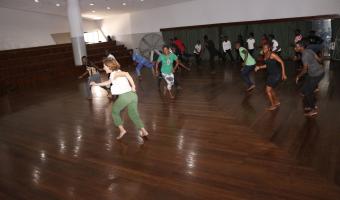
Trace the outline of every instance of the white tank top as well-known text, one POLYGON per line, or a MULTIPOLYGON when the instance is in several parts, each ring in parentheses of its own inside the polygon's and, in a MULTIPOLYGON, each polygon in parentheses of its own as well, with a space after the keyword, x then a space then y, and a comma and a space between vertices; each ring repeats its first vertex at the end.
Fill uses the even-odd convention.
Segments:
POLYGON ((127 78, 125 77, 116 77, 114 80, 115 73, 120 72, 120 70, 116 71, 115 71, 110 74, 110 79, 112 84, 111 87, 111 93, 114 95, 118 95, 126 93, 132 91, 132 89, 127 78))

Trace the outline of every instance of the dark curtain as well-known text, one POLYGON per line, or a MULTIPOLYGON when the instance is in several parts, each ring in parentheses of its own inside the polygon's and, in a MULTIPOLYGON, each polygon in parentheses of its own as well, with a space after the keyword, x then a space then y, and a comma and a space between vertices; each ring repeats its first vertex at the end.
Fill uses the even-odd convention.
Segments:
MULTIPOLYGON (((303 35, 307 35, 312 28, 312 21, 293 21, 291 22, 261 23, 255 23, 251 24, 215 26, 207 28, 189 28, 179 29, 171 31, 164 31, 162 32, 165 43, 168 44, 170 39, 176 36, 183 41, 187 48, 187 53, 192 53, 195 45, 196 41, 199 40, 203 43, 203 39, 204 35, 208 35, 209 39, 213 40, 215 44, 217 49, 221 49, 222 37, 224 36, 228 36, 233 45, 237 40, 239 33, 243 36, 244 42, 248 37, 249 33, 252 32, 255 34, 256 46, 258 46, 261 38, 264 33, 269 34, 274 34, 279 44, 282 49, 282 56, 286 58, 294 55, 293 45, 294 41, 294 33, 295 29, 300 29, 303 35)), ((260 48, 256 50, 259 52, 260 48)))
POLYGON ((334 52, 330 52, 332 53, 332 59, 339 60, 340 60, 340 19, 333 19, 331 23, 332 29, 332 42, 335 42, 335 48, 334 52))

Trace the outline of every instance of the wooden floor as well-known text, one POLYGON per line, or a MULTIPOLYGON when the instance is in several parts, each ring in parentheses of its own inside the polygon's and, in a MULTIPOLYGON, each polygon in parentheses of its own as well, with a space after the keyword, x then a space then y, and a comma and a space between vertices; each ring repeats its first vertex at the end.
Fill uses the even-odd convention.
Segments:
POLYGON ((82 94, 82 84, 78 82, 56 83, 45 88, 16 93, 0 98, 0 199, 20 199, 35 200, 46 199, 137 200, 220 199, 235 200, 247 199, 254 200, 333 200, 340 199, 340 128, 340 65, 327 67, 327 75, 320 85, 319 103, 320 115, 314 119, 307 119, 302 115, 301 101, 294 83, 294 72, 292 65, 288 65, 290 79, 279 87, 278 91, 282 103, 279 111, 271 112, 264 110, 268 103, 264 94, 263 73, 255 75, 257 87, 251 96, 243 93, 244 86, 239 76, 239 66, 229 64, 225 66, 220 64, 217 75, 209 75, 207 68, 197 71, 194 66, 190 73, 183 73, 180 81, 183 88, 174 102, 163 97, 157 90, 156 81, 150 77, 148 71, 143 71, 145 79, 138 86, 140 113, 151 135, 146 142, 138 138, 130 120, 126 120, 128 134, 119 142, 114 139, 118 132, 113 126, 111 114, 111 102, 106 99, 85 100, 82 94))

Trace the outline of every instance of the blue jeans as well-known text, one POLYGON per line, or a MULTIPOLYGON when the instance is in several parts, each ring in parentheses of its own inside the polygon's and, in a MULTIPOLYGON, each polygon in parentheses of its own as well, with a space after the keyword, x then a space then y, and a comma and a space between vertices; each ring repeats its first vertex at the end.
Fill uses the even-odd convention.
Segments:
POLYGON ((250 77, 250 73, 254 70, 255 66, 256 65, 245 65, 242 69, 241 71, 241 75, 243 79, 247 85, 249 87, 253 85, 255 84, 251 81, 250 77))
POLYGON ((145 60, 145 61, 142 62, 137 64, 136 69, 137 76, 140 76, 141 74, 141 70, 144 66, 148 68, 152 68, 153 66, 154 65, 150 62, 145 60))
POLYGON ((301 91, 304 96, 303 101, 304 108, 309 108, 314 109, 316 105, 316 101, 315 90, 318 86, 319 83, 322 79, 324 75, 324 73, 319 76, 313 77, 307 75, 303 85, 302 87, 302 91, 301 91))
POLYGON ((98 73, 94 74, 93 75, 88 77, 87 84, 85 85, 86 89, 86 95, 88 98, 92 97, 91 87, 90 84, 91 82, 100 83, 101 81, 100 74, 98 73))

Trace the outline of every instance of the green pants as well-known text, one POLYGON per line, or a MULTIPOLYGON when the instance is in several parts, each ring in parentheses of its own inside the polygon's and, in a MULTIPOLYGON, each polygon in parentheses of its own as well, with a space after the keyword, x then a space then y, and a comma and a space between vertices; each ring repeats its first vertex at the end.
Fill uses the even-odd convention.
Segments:
POLYGON ((144 125, 140 118, 138 111, 137 105, 138 103, 138 98, 136 93, 134 92, 126 92, 128 93, 120 94, 118 98, 113 105, 112 110, 112 114, 115 126, 119 126, 123 124, 123 122, 121 118, 120 113, 123 109, 127 107, 128 109, 128 115, 130 119, 131 119, 138 130, 145 127, 144 126, 144 125))

